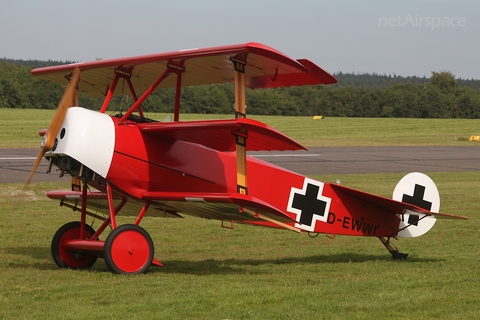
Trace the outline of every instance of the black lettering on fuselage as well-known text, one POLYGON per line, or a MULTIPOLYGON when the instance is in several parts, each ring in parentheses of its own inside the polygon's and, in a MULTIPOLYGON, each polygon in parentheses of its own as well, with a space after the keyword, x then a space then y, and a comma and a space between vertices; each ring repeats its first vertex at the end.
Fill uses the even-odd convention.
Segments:
POLYGON ((343 228, 348 229, 349 229, 349 225, 351 218, 349 217, 344 217, 342 225, 343 228))
POLYGON ((353 220, 352 223, 352 230, 360 231, 361 227, 363 223, 364 218, 363 217, 359 220, 353 220))
POLYGON ((329 212, 328 216, 327 221, 328 224, 332 224, 335 223, 336 217, 334 213, 333 212, 329 212))
POLYGON ((346 216, 342 218, 337 219, 334 213, 330 212, 328 218, 327 223, 332 224, 337 222, 341 224, 342 228, 363 233, 363 234, 371 236, 375 236, 377 231, 380 227, 380 225, 375 225, 364 221, 364 216, 359 219, 354 219, 350 217, 346 216))

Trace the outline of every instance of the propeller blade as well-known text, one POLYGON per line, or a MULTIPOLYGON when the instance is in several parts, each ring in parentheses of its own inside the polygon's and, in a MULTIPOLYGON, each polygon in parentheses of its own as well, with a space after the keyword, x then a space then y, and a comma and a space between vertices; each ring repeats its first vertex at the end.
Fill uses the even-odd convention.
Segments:
POLYGON ((46 152, 50 151, 53 147, 54 142, 64 120, 67 110, 72 104, 74 99, 77 101, 77 96, 75 91, 80 75, 80 71, 77 66, 73 71, 71 76, 69 80, 69 83, 61 99, 51 123, 46 133, 47 134, 45 143, 38 155, 35 163, 32 169, 25 185, 23 189, 26 190, 31 181, 40 162, 46 152))
POLYGON ((41 148, 39 153, 37 157, 36 161, 32 169, 25 185, 23 188, 24 192, 27 189, 31 181, 32 180, 36 170, 46 151, 44 148, 41 148))
POLYGON ((44 148, 47 151, 51 150, 53 146, 56 137, 64 120, 66 113, 67 109, 72 105, 73 99, 75 96, 75 91, 76 87, 80 74, 79 68, 75 68, 73 72, 68 85, 57 108, 57 110, 51 123, 47 131, 47 136, 44 148))

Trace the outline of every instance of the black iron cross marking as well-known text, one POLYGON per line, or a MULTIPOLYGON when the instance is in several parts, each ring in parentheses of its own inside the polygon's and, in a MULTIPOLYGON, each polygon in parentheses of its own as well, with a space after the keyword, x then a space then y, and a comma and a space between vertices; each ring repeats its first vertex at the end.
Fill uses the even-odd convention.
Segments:
POLYGON ((408 195, 404 194, 402 200, 402 202, 404 202, 415 205, 424 209, 430 211, 432 206, 432 202, 427 201, 424 199, 425 191, 425 186, 420 186, 422 185, 415 184, 413 196, 408 195))
POLYGON ((408 223, 409 225, 413 225, 418 226, 418 223, 420 219, 419 215, 411 214, 410 214, 408 218, 408 223))
MULTIPOLYGON (((415 205, 424 209, 430 211, 432 206, 432 202, 427 201, 424 199, 425 191, 425 186, 420 186, 422 185, 415 184, 413 195, 413 196, 408 195, 404 194, 402 200, 404 202, 415 205)), ((408 224, 418 226, 420 215, 410 214, 408 218, 408 224)))
POLYGON ((302 189, 292 187, 290 193, 289 201, 287 211, 294 213, 298 222, 295 226, 307 231, 314 231, 315 227, 316 221, 326 222, 330 208, 331 198, 322 195, 324 186, 325 185, 321 182, 306 178, 304 180, 302 189))
POLYGON ((325 214, 326 202, 321 200, 317 199, 319 192, 319 186, 311 184, 308 184, 307 186, 305 195, 297 193, 294 196, 293 200, 292 207, 301 211, 300 222, 301 224, 311 226, 312 224, 314 215, 319 215, 323 217, 325 214))

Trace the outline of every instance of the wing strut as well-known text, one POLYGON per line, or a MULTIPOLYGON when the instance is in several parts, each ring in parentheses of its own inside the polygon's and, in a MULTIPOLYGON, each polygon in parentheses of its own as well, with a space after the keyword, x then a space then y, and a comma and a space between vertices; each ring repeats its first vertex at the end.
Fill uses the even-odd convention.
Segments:
POLYGON ((173 72, 168 66, 167 68, 160 76, 142 95, 130 108, 122 117, 118 122, 117 125, 122 123, 127 120, 132 113, 136 110, 140 108, 141 105, 148 96, 157 88, 159 84, 173 72))
POLYGON ((119 78, 120 78, 120 74, 116 72, 113 80, 111 84, 107 89, 106 95, 102 106, 100 110, 100 113, 105 113, 107 109, 112 97, 118 82, 119 78))
POLYGON ((174 121, 179 121, 180 104, 181 92, 183 76, 184 71, 185 71, 183 67, 179 67, 172 65, 168 66, 174 70, 175 70, 176 76, 176 85, 174 107, 174 121))
MULTIPOLYGON (((238 130, 233 132, 236 140, 236 155, 237 177, 237 192, 241 194, 248 194, 246 168, 246 144, 248 132, 238 130)), ((234 65, 235 95, 235 116, 237 119, 246 118, 245 93, 245 67, 246 63, 243 61, 232 59, 234 65)))
POLYGON ((246 118, 245 90, 245 69, 246 63, 241 61, 232 59, 234 66, 235 96, 235 114, 236 118, 246 118))
MULTIPOLYGON (((107 88, 104 101, 100 110, 101 113, 105 113, 107 109, 115 90, 117 85, 120 78, 127 82, 131 95, 135 103, 138 99, 135 90, 131 81, 132 71, 129 69, 123 69, 119 67, 115 69, 115 74, 114 78, 111 83, 107 88)), ((138 110, 139 115, 143 118, 144 117, 143 112, 139 105, 138 110)))

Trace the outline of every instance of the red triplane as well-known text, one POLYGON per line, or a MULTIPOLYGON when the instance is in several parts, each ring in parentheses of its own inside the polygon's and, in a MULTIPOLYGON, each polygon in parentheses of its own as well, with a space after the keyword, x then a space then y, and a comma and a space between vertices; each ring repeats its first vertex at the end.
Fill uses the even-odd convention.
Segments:
POLYGON ((337 83, 333 76, 306 59, 295 60, 272 48, 258 43, 243 44, 65 65, 34 69, 31 74, 60 83, 69 83, 52 122, 43 139, 42 146, 31 176, 44 156, 49 162, 49 171, 53 164, 64 174, 70 174, 79 186, 71 191, 53 191, 48 193, 49 198, 60 200, 61 205, 80 212, 80 221, 70 222, 60 228, 53 237, 51 248, 53 259, 60 268, 89 268, 102 256, 112 272, 129 274, 145 272, 151 264, 162 265, 154 257, 154 246, 151 237, 139 224, 145 216, 178 218, 187 215, 219 220, 224 224, 244 223, 261 226, 281 228, 299 232, 378 237, 396 259, 405 259, 407 255, 399 252, 389 244, 390 238, 418 236, 428 231, 437 218, 454 218, 449 215, 439 214, 439 196, 434 183, 425 175, 418 173, 408 175, 397 185, 393 200, 351 189, 340 185, 320 182, 248 156, 246 151, 273 150, 301 150, 305 148, 273 128, 246 117, 245 89, 272 88, 337 83), (235 117, 227 120, 179 121, 181 87, 232 82, 235 89, 235 117), (140 106, 152 92, 163 88, 175 88, 174 115, 172 122, 156 122, 145 117, 140 106), (124 114, 107 115, 106 111, 113 96, 125 94, 118 81, 128 86, 133 103, 124 114), (105 97, 99 112, 78 107, 78 93, 94 97, 105 97), (118 213, 136 217, 131 224, 117 225, 118 213), (86 223, 87 215, 104 222, 96 230, 86 223), (99 240, 107 228, 112 230, 105 233, 105 240, 99 240))

